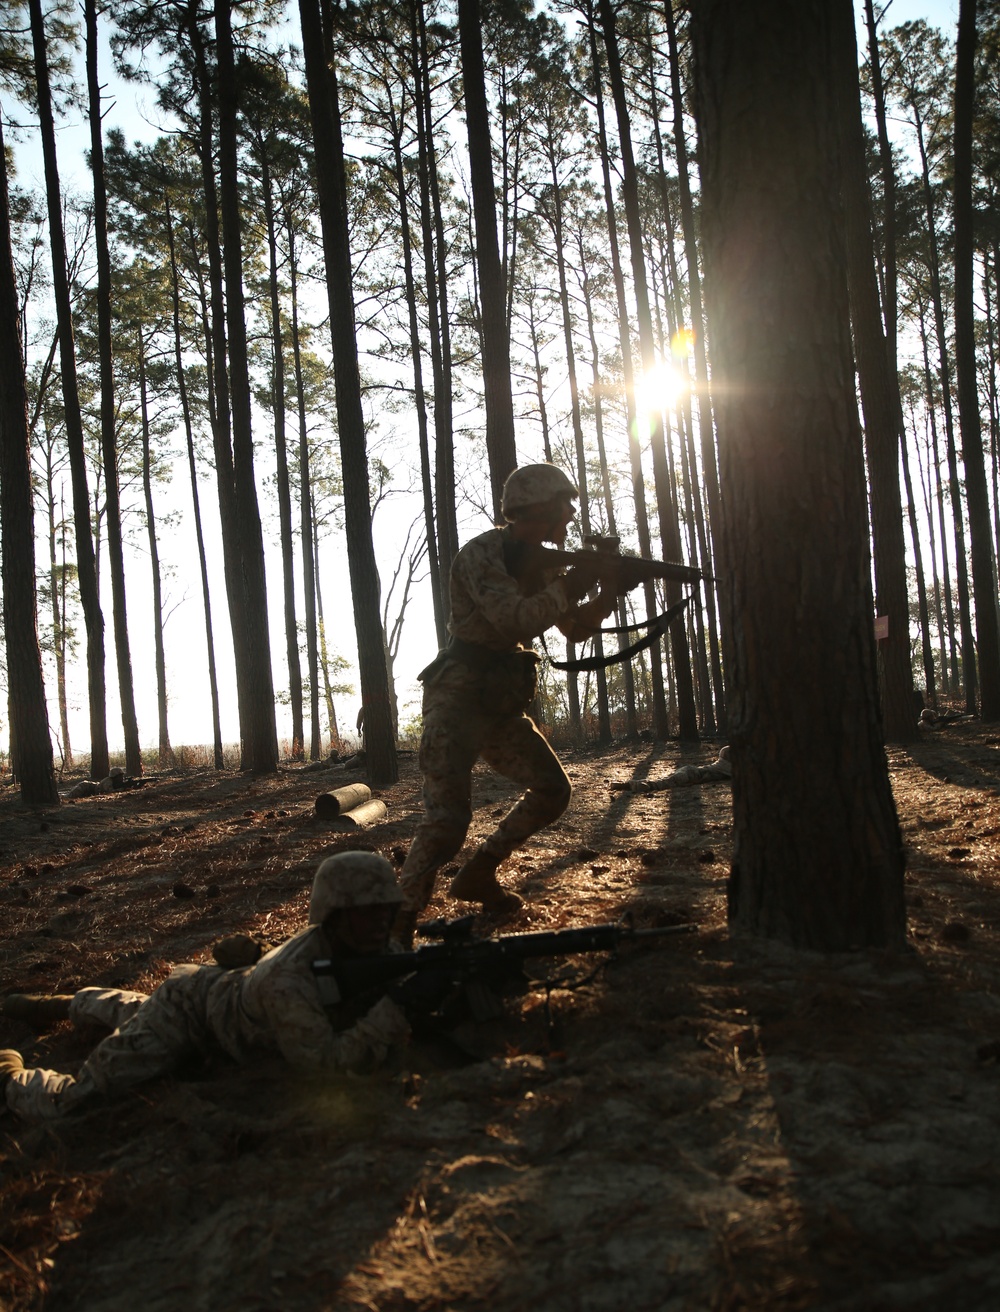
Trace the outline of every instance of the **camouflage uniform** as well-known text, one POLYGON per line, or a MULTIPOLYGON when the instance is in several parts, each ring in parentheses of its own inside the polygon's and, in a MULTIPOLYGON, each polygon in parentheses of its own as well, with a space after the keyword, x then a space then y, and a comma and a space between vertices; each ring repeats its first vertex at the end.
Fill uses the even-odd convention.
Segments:
POLYGON ((389 1047, 409 1034, 404 1016, 386 997, 345 1032, 336 1033, 324 1008, 341 1002, 333 978, 313 976, 311 962, 332 955, 323 929, 315 924, 265 955, 255 966, 239 970, 189 964, 179 966, 151 996, 116 989, 86 988, 76 993, 70 1005, 70 1019, 79 1024, 97 1023, 115 1030, 96 1047, 75 1077, 41 1069, 27 1069, 10 1074, 4 1090, 8 1107, 28 1119, 48 1119, 62 1116, 93 1096, 112 1094, 171 1071, 185 1057, 220 1048, 237 1060, 247 1060, 255 1050, 277 1049, 291 1065, 303 1071, 368 1069, 383 1060, 389 1047))
POLYGON ((451 568, 451 643, 423 673, 423 728, 420 750, 425 816, 418 827, 400 876, 404 910, 418 915, 431 899, 436 870, 461 849, 471 820, 471 773, 477 758, 528 790, 482 846, 485 852, 501 861, 532 834, 557 819, 568 806, 572 787, 558 759, 525 711, 534 697, 537 656, 528 643, 565 614, 570 604, 563 578, 552 575, 522 585, 506 570, 504 556, 505 530, 493 529, 471 540, 457 555, 451 568))
POLYGON ((706 766, 687 765, 680 768, 671 774, 659 780, 633 780, 630 785, 631 791, 644 794, 708 782, 732 780, 732 767, 729 757, 729 746, 721 748, 720 754, 716 761, 706 766))

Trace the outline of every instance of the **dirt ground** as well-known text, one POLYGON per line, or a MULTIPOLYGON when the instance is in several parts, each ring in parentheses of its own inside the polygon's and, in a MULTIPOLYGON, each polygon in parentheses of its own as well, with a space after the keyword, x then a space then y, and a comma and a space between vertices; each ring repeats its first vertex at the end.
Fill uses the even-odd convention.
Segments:
MULTIPOLYGON (((611 783, 715 758, 717 743, 684 753, 674 745, 567 754, 576 790, 568 815, 512 861, 504 876, 528 901, 504 932, 615 920, 629 910, 641 926, 696 922, 696 932, 629 945, 594 974, 597 957, 546 963, 580 986, 530 989, 481 1035, 488 1059, 463 1064, 445 1050, 414 1043, 390 1070, 368 1077, 300 1078, 275 1058, 244 1069, 220 1059, 55 1125, 31 1126, 0 1116, 0 1308, 100 1312, 316 1312, 320 1309, 537 1309, 578 1312, 656 1309, 993 1310, 1000 1306, 1000 740, 973 723, 926 731, 922 744, 890 756, 908 855, 907 896, 912 954, 830 958, 728 940, 724 919, 732 802, 726 782, 647 795, 612 790, 611 783)), ((358 776, 288 768, 267 781, 207 772, 149 780, 142 788, 31 812, 9 787, 0 794, 0 993, 25 988, 65 992, 95 982, 151 990, 177 961, 209 959, 212 942, 238 928, 278 940, 301 926, 318 856, 362 844, 400 863, 420 808, 414 758, 404 756, 402 782, 383 793, 390 820, 353 838, 314 817, 315 795, 358 776)), ((65 1024, 45 1035, 3 1020, 0 1045, 20 1047, 28 1063, 73 1070, 91 1041, 65 1024)), ((511 790, 484 770, 478 778, 473 839, 509 804, 511 790)), ((439 897, 433 911, 460 910, 439 897)))

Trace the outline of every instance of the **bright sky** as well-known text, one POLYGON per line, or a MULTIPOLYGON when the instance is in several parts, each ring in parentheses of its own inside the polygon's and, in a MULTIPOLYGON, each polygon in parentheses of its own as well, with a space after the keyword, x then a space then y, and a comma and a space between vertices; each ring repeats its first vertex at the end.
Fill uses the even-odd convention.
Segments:
MULTIPOLYGON (((185 462, 177 460, 173 485, 160 504, 181 514, 182 524, 163 531, 161 548, 166 574, 164 581, 171 741, 176 746, 209 742, 211 726, 204 639, 204 627, 185 462)), ((155 745, 157 729, 151 623, 143 612, 151 603, 145 536, 135 524, 127 570, 132 655, 142 745, 155 745)), ((229 743, 238 738, 233 666, 225 603, 214 482, 203 481, 200 489, 211 564, 217 657, 223 700, 223 737, 229 743)), ((397 671, 401 721, 405 723, 419 708, 419 689, 414 676, 433 655, 434 643, 429 591, 424 584, 412 605, 397 671)), ((327 541, 320 569, 329 642, 352 663, 356 658, 350 596, 342 537, 327 541)), ((161 130, 153 89, 119 84, 113 77, 108 49, 101 56, 101 76, 116 100, 106 117, 106 126, 122 126, 128 139, 154 139, 161 130)), ((275 547, 277 538, 276 513, 265 526, 266 558, 271 610, 271 635, 276 687, 286 687, 280 563, 275 547)), ((89 129, 78 114, 60 122, 58 148, 63 187, 89 193, 90 181, 83 155, 89 144, 89 129)), ((380 510, 375 522, 376 545, 387 587, 401 540, 420 504, 414 498, 400 499, 395 510, 380 510)), ((891 26, 920 17, 952 33, 957 22, 957 0, 891 0, 886 19, 891 26)), ((75 752, 88 751, 84 657, 81 622, 81 645, 70 690, 72 744, 75 752)), ((106 578, 101 585, 106 614, 109 735, 113 750, 122 746, 110 609, 110 585, 106 578)), ((20 183, 24 187, 44 187, 40 153, 32 135, 17 150, 20 183)), ((353 728, 359 702, 357 694, 338 699, 340 730, 353 728)), ((279 740, 291 735, 288 708, 278 706, 279 740)), ((489 526, 484 518, 462 525, 463 540, 489 526)), ((864 44, 863 2, 857 0, 860 47, 864 44)), ((269 431, 261 419, 254 433, 260 442, 269 442, 269 431)), ((54 698, 50 696, 50 723, 55 727, 59 720, 54 698)), ((521 459, 541 459, 541 451, 521 450, 521 459)), ((269 490, 260 500, 269 504, 275 499, 269 490)), ((357 674, 353 671, 344 676, 357 686, 357 674)))

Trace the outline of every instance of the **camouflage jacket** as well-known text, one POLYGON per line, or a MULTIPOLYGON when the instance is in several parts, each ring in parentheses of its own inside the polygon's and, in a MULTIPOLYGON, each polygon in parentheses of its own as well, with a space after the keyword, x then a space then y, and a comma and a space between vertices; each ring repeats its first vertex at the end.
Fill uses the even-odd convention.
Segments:
POLYGON ((458 639, 503 651, 530 644, 532 639, 557 622, 567 610, 569 603, 562 576, 553 575, 536 591, 526 594, 519 583, 506 569, 504 559, 505 530, 492 529, 472 539, 459 552, 452 565, 450 578, 451 610, 449 630, 458 639))

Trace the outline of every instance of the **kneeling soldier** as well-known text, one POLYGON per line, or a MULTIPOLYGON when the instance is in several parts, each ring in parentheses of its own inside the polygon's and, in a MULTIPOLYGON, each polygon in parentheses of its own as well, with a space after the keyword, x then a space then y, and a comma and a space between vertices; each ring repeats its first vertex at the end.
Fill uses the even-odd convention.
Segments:
POLYGON ((322 861, 312 887, 308 927, 244 969, 225 969, 217 965, 180 965, 150 996, 118 989, 84 988, 72 996, 35 998, 14 994, 1 1005, 4 1013, 42 1026, 65 1017, 79 1024, 100 1024, 114 1030, 93 1051, 76 1077, 42 1069, 26 1069, 18 1051, 0 1049, 0 1087, 11 1110, 31 1119, 57 1118, 97 1095, 112 1095, 173 1070, 184 1058, 220 1048, 236 1060, 250 1062, 259 1050, 277 1049, 292 1066, 302 1071, 370 1069, 382 1062, 391 1046, 407 1039, 410 1029, 401 1008, 384 996, 350 1027, 337 1033, 326 1011, 341 1002, 334 980, 314 975, 311 965, 316 959, 375 954, 383 951, 402 896, 390 863, 372 852, 343 852, 322 861))

